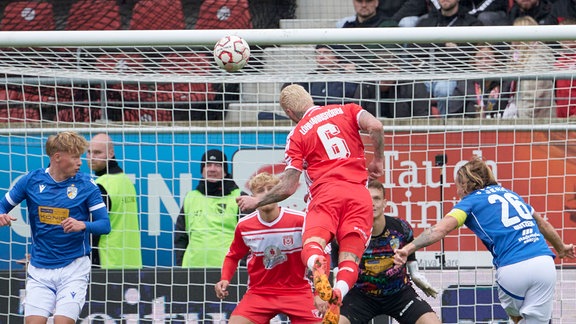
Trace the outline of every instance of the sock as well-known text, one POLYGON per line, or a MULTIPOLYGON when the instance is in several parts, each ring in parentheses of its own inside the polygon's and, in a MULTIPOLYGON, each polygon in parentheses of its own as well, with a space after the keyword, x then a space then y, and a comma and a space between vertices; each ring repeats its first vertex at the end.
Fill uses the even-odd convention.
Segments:
POLYGON ((314 270, 314 263, 317 257, 320 256, 324 255, 324 251, 322 247, 319 243, 315 242, 310 242, 306 244, 303 247, 301 255, 302 261, 307 265, 310 270, 314 270))
POLYGON ((339 270, 337 274, 337 280, 336 284, 334 288, 339 288, 342 294, 342 298, 349 291, 349 287, 352 287, 356 281, 358 277, 358 265, 353 261, 349 260, 346 260, 339 262, 338 267, 339 270))

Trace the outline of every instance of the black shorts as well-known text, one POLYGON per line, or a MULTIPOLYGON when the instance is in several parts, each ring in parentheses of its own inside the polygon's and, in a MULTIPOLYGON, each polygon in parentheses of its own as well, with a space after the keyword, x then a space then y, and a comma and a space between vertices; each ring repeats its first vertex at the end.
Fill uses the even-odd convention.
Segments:
POLYGON ((416 293, 412 286, 406 286, 405 289, 393 295, 380 297, 376 297, 368 295, 355 288, 351 289, 348 294, 344 297, 341 309, 341 314, 347 317, 351 323, 369 323, 371 319, 379 315, 387 315, 394 318, 401 324, 413 324, 425 313, 433 312, 431 306, 416 293))

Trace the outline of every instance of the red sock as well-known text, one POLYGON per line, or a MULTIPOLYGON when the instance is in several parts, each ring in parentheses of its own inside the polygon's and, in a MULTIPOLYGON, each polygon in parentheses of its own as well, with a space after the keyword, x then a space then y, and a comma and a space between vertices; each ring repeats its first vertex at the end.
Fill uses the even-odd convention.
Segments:
POLYGON ((303 247, 301 254, 302 262, 309 268, 308 261, 312 255, 320 256, 324 255, 324 251, 322 247, 319 243, 315 242, 310 242, 306 244, 303 247))
POLYGON ((346 261, 339 262, 338 267, 337 277, 337 281, 342 281, 346 282, 349 288, 353 287, 357 280, 358 276, 358 265, 354 261, 348 260, 344 260, 346 261))

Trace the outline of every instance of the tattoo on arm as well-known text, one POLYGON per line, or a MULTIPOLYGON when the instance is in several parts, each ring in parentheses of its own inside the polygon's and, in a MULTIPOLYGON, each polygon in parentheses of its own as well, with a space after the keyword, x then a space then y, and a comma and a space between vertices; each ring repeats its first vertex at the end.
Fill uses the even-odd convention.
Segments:
POLYGON ((435 238, 436 230, 436 225, 433 225, 433 226, 423 231, 422 234, 413 240, 412 245, 413 243, 417 250, 418 249, 428 246, 437 241, 438 239, 435 238))
POLYGON ((284 173, 281 178, 282 180, 267 193, 258 204, 258 207, 264 206, 271 203, 275 203, 283 200, 289 197, 296 191, 298 184, 300 175, 300 171, 293 169, 287 169, 284 173))
POLYGON ((370 130, 370 135, 372 142, 374 146, 374 155, 379 157, 383 156, 384 148, 384 143, 383 130, 372 130, 371 132, 370 130))

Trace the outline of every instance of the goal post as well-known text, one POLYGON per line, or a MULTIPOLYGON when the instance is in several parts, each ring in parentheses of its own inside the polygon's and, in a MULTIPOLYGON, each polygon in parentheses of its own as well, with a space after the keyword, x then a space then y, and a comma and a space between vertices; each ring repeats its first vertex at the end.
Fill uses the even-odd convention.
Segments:
MULTIPOLYGON (((201 181, 201 156, 209 149, 221 149, 229 160, 231 175, 241 189, 248 192, 247 181, 255 173, 265 171, 276 173, 282 172, 285 140, 293 125, 277 104, 282 85, 289 83, 314 84, 325 90, 334 85, 338 90, 313 97, 319 104, 357 102, 380 118, 385 128, 385 183, 389 214, 410 221, 416 235, 437 222, 456 203, 455 172, 474 155, 485 157, 501 184, 517 192, 537 210, 542 212, 566 240, 576 237, 576 167, 575 156, 576 126, 572 118, 557 116, 556 111, 569 110, 576 67, 576 49, 568 43, 576 38, 574 26, 503 27, 342 29, 260 29, 139 31, 86 31, 0 32, 0 194, 4 194, 26 172, 49 165, 43 149, 47 137, 59 131, 74 129, 88 139, 99 132, 109 133, 115 144, 117 161, 137 186, 144 267, 142 270, 94 271, 88 300, 82 314, 83 323, 99 320, 133 323, 139 321, 200 323, 227 319, 246 288, 245 268, 241 268, 230 298, 221 303, 213 293, 220 269, 184 269, 174 266, 173 228, 185 195, 201 181), (214 43, 225 35, 240 35, 251 47, 251 58, 244 69, 230 74, 218 68, 211 56, 214 43), (502 112, 521 99, 542 111, 544 115, 524 115, 517 118, 501 118, 502 112), (434 97, 426 89, 439 80, 454 82, 457 90, 448 98, 434 97), (337 64, 331 65, 317 57, 319 43, 336 52, 337 64), (546 52, 539 64, 522 64, 518 57, 546 52), (437 113, 442 100, 458 108, 446 119, 437 113), (492 82, 498 89, 497 97, 477 92, 475 87, 487 87, 492 82), (531 88, 514 87, 510 84, 531 84, 531 88), (490 60, 478 53, 488 48, 490 60), (431 63, 430 53, 443 59, 431 63)), ((432 299, 424 296, 445 323, 504 321, 493 291, 493 272, 490 254, 466 227, 449 234, 443 245, 435 244, 417 253, 420 267, 433 285, 443 290, 444 298, 432 299), (465 297, 476 301, 470 305, 465 297)), ((25 275, 21 261, 29 250, 30 234, 25 207, 16 207, 12 213, 17 219, 13 226, 0 228, 0 322, 22 321, 22 301, 25 275)), ((576 322, 575 261, 557 259, 558 279, 553 320, 556 324, 576 322)), ((281 205, 304 210, 305 185, 303 180, 296 194, 281 205)), ((366 146, 367 157, 371 159, 371 146, 366 146)), ((89 172, 85 162, 81 170, 89 172)))

